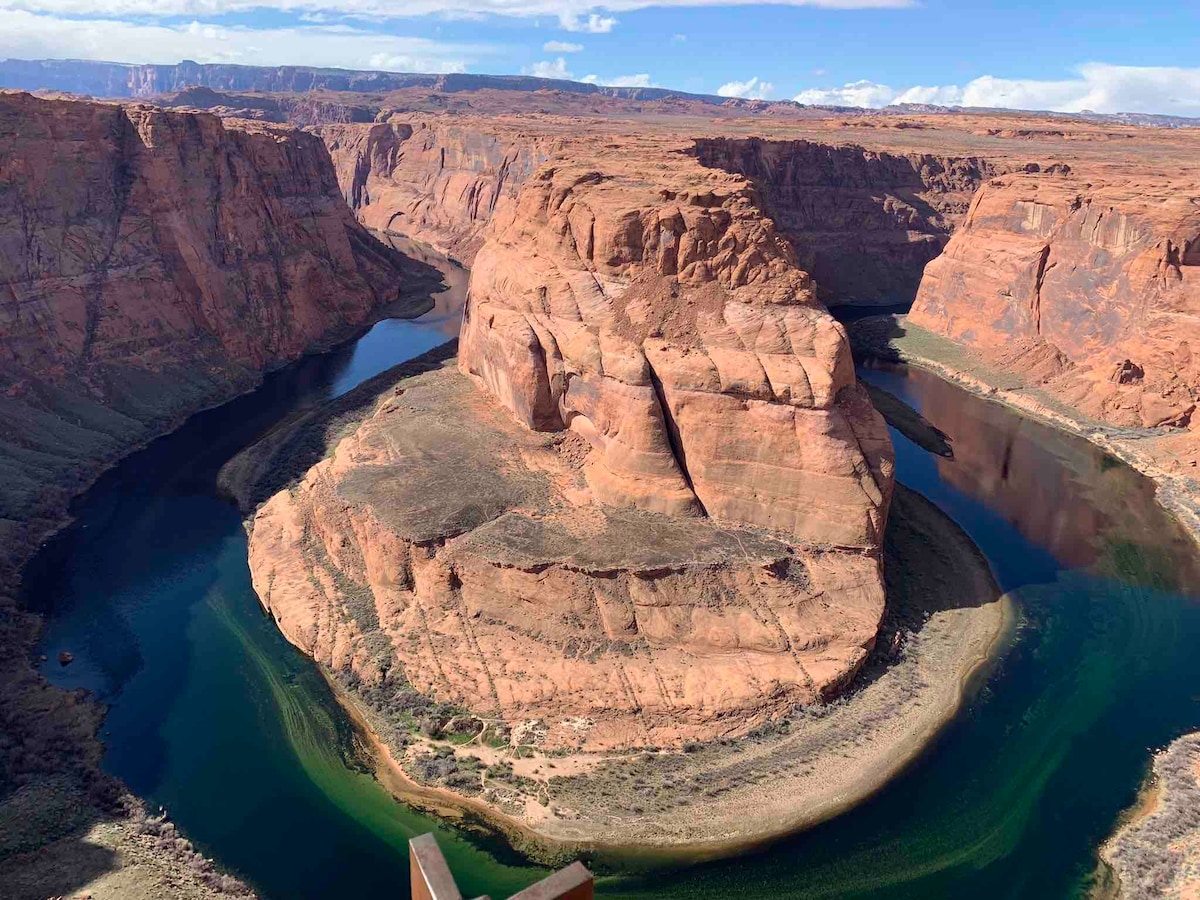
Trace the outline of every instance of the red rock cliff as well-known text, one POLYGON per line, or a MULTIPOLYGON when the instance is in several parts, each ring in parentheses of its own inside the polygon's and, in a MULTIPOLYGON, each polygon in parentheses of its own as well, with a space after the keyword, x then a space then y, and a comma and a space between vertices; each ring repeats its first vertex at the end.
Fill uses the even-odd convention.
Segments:
POLYGON ((510 723, 539 722, 544 746, 594 749, 665 744, 739 733, 794 706, 830 696, 860 668, 874 640, 885 605, 879 551, 893 479, 887 430, 855 380, 844 332, 815 299, 814 286, 744 177, 700 165, 679 141, 621 138, 563 151, 527 178, 513 202, 497 206, 475 257, 458 367, 403 382, 384 395, 373 414, 293 489, 276 494, 256 514, 249 550, 255 588, 289 639, 333 669, 350 669, 384 696, 416 691, 510 723))
POLYGON ((1119 425, 1151 426, 1187 422, 1200 391, 1200 363, 1191 346, 1200 306, 1200 184, 1187 172, 1159 172, 1143 157, 1119 166, 1059 167, 991 179, 979 189, 965 221, 942 255, 928 265, 910 318, 913 323, 963 342, 1043 383, 1048 390, 1085 413, 1119 425))
POLYGON ((513 201, 525 180, 545 160, 559 139, 551 134, 538 134, 501 126, 482 128, 433 118, 408 120, 394 115, 386 122, 369 125, 326 125, 313 129, 328 145, 345 199, 362 223, 373 229, 394 231, 429 244, 468 265, 481 244, 483 230, 497 209, 513 201))
POLYGON ((976 188, 994 169, 994 164, 979 156, 881 152, 853 145, 751 138, 708 138, 697 140, 694 153, 703 164, 747 176, 761 191, 764 205, 795 248, 799 262, 815 278, 821 300, 827 304, 905 304, 914 298, 925 264, 940 253, 964 215, 976 188))
POLYGON ((377 306, 398 296, 398 256, 370 237, 342 203, 329 156, 319 139, 301 132, 141 107, 39 99, 23 94, 0 94, 0 417, 11 461, 0 503, 0 517, 17 520, 56 513, 66 495, 82 486, 101 465, 185 414, 251 386, 260 372, 295 357, 332 331, 362 323, 377 306))

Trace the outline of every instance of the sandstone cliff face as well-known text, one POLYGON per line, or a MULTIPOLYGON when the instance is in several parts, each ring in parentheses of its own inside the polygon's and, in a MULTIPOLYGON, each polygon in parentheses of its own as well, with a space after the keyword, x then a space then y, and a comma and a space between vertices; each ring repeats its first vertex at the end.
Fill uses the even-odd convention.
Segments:
POLYGON ((916 324, 972 346, 1043 384, 1054 394, 1088 415, 1119 425, 1146 426, 1187 423, 1200 390, 1200 362, 1190 348, 1200 306, 1200 183, 1184 175, 1141 171, 1117 173, 1110 167, 1075 170, 1056 166, 1043 172, 1012 174, 990 180, 978 191, 965 222, 941 256, 929 264, 910 318, 916 324))
POLYGON ((370 125, 326 125, 315 129, 329 147, 345 199, 363 224, 376 230, 395 231, 428 244, 468 265, 482 242, 482 232, 498 208, 513 202, 523 183, 548 156, 559 140, 552 135, 527 133, 500 128, 489 131, 436 119, 407 121, 394 115, 389 121, 370 125))
POLYGON ((529 176, 514 203, 498 206, 474 261, 459 367, 482 392, 449 370, 398 385, 368 420, 293 490, 277 494, 255 516, 250 552, 256 590, 292 641, 334 669, 350 668, 367 681, 417 690, 511 724, 535 721, 544 746, 592 749, 664 744, 738 733, 793 706, 826 698, 854 675, 874 641, 884 604, 879 550, 893 478, 888 432, 855 379, 844 331, 815 300, 814 286, 744 178, 700 165, 677 147, 649 140, 562 153, 529 176))
POLYGON ((820 299, 827 304, 907 304, 914 298, 926 263, 938 256, 963 217, 979 184, 994 171, 994 164, 979 156, 941 156, 928 153, 897 154, 807 141, 768 141, 755 138, 709 138, 696 141, 695 156, 705 165, 744 175, 760 189, 765 206, 794 247, 800 264, 817 281, 820 299))
POLYGON ((743 180, 641 148, 639 170, 654 172, 655 185, 615 167, 607 171, 587 162, 554 162, 528 182, 510 216, 495 222, 491 239, 476 258, 461 345, 462 364, 528 427, 544 431, 571 428, 595 448, 586 470, 590 487, 603 502, 682 515, 703 515, 777 529, 807 541, 871 548, 879 547, 889 480, 881 470, 890 447, 877 430, 878 419, 857 387, 844 331, 814 300, 814 286, 743 180))
POLYGON ((224 125, 215 117, 91 103, 40 100, 23 94, 0 94, 0 419, 4 431, 1 517, 21 522, 59 510, 65 497, 86 483, 103 461, 111 460, 181 416, 251 386, 261 371, 294 357, 330 332, 363 322, 379 304, 398 297, 398 256, 373 239, 343 206, 327 153, 317 137, 285 129, 224 125))

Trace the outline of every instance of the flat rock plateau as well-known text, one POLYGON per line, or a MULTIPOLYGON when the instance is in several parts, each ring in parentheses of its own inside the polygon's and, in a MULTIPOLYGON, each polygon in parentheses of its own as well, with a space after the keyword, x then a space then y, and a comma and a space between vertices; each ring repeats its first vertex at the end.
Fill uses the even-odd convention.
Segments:
MULTIPOLYGON (((965 682, 997 645, 1006 618, 994 584, 962 533, 893 483, 889 433, 854 374, 848 337, 827 307, 913 305, 910 322, 960 355, 1086 421, 1136 434, 1150 470, 1172 473, 1172 490, 1195 497, 1192 415, 1200 378, 1189 348, 1200 248, 1197 132, 1034 114, 859 112, 649 92, 557 89, 510 80, 374 80, 296 69, 58 66, 54 85, 112 96, 164 94, 154 103, 101 103, 0 93, 0 266, 0 414, 3 418, 8 579, 101 467, 191 412, 251 386, 263 371, 365 323, 398 294, 401 263, 366 228, 428 243, 472 268, 456 363, 396 377, 362 414, 320 433, 327 455, 308 470, 245 485, 254 586, 286 637, 324 666, 380 741, 380 776, 400 794, 434 807, 488 813, 514 835, 572 845, 638 839, 680 847, 744 844, 831 815, 896 772, 961 703, 965 682), (677 800, 697 783, 705 804, 677 800)), ((97 711, 46 688, 27 663, 36 620, 6 602, 4 719, 17 735, 70 735, 62 755, 34 765, 34 744, 6 753, 2 795, 11 810, 27 809, 29 785, 67 771, 86 789, 98 778, 97 711)))

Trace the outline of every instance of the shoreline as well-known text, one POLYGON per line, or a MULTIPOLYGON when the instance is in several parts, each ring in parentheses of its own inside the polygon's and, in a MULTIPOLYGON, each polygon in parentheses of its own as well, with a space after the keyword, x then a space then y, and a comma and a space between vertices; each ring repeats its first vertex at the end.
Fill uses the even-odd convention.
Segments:
POLYGON ((1182 736, 1154 754, 1148 772, 1134 804, 1123 813, 1111 835, 1100 846, 1092 900, 1117 900, 1124 897, 1157 896, 1180 899, 1194 897, 1200 889, 1200 829, 1195 820, 1196 803, 1200 796, 1200 732, 1182 736))
MULTIPOLYGON (((899 529, 933 536, 954 546, 944 561, 960 579, 966 551, 976 606, 935 610, 909 608, 897 614, 930 615, 929 622, 907 640, 917 648, 894 660, 875 655, 844 700, 832 704, 832 711, 802 719, 786 733, 761 740, 749 737, 710 743, 700 750, 519 759, 473 747, 487 757, 508 759, 532 779, 544 763, 558 770, 576 765, 584 774, 576 776, 591 789, 622 788, 631 772, 666 767, 680 775, 678 794, 690 789, 694 780, 708 781, 714 771, 746 766, 768 782, 748 779, 716 799, 704 798, 701 815, 687 802, 660 816, 625 814, 616 809, 567 818, 553 816, 554 806, 527 802, 523 810, 507 811, 481 799, 416 780, 403 766, 414 754, 448 745, 422 738, 398 752, 377 735, 376 714, 321 667, 323 675, 370 750, 377 781, 398 800, 463 826, 499 836, 526 858, 551 865, 580 855, 603 870, 606 862, 645 867, 706 861, 756 849, 829 820, 866 801, 919 760, 974 694, 1013 636, 1018 615, 1010 598, 998 591, 985 559, 957 526, 920 495, 898 486, 898 508, 913 521, 897 520, 899 529)), ((908 573, 907 581, 915 585, 928 573, 908 573)), ((554 781, 546 777, 543 790, 554 794, 554 781)))
MULTIPOLYGON (((872 325, 888 319, 918 334, 923 342, 931 344, 944 343, 959 353, 966 352, 961 345, 908 323, 905 316, 888 316, 860 318, 847 326, 853 351, 886 362, 897 362, 928 371, 975 395, 1007 406, 1023 415, 1086 440, 1154 482, 1157 502, 1177 521, 1200 548, 1200 501, 1194 498, 1198 485, 1191 479, 1165 471, 1137 448, 1136 443, 1167 435, 1150 429, 1120 428, 1092 420, 1063 407, 1060 412, 1050 405, 1059 405, 1050 397, 1044 402, 1031 394, 1037 389, 1026 385, 1003 387, 993 382, 1014 380, 1014 376, 998 373, 964 371, 941 359, 923 354, 911 346, 901 346, 889 338, 882 339, 868 331, 872 325)), ((980 359, 979 368, 986 368, 986 362, 980 359)))
MULTIPOLYGON (((1195 480, 1166 471, 1136 446, 1138 442, 1168 435, 1161 432, 1120 428, 1100 423, 1066 409, 1060 412, 1030 394, 1037 389, 1022 384, 1005 388, 994 382, 1015 380, 995 372, 991 381, 984 372, 964 371, 943 360, 899 343, 890 336, 874 333, 874 329, 890 321, 917 335, 915 340, 933 348, 944 342, 954 355, 965 352, 961 346, 909 323, 902 314, 859 319, 848 326, 854 354, 921 368, 976 395, 1004 405, 1039 422, 1084 439, 1134 469, 1155 484, 1155 501, 1177 522, 1196 545, 1200 548, 1200 511, 1195 480)), ((1168 779, 1161 771, 1164 761, 1187 752, 1191 745, 1200 745, 1200 732, 1185 733, 1153 755, 1134 804, 1124 810, 1108 836, 1096 849, 1097 864, 1090 893, 1091 900, 1120 900, 1130 894, 1122 886, 1134 876, 1119 849, 1124 844, 1136 843, 1141 832, 1170 805, 1180 787, 1178 777, 1168 779)), ((1180 875, 1185 867, 1200 868, 1200 834, 1194 837, 1192 854, 1183 857, 1180 875)), ((1200 887, 1200 876, 1193 875, 1194 887, 1200 887)), ((980 361, 979 368, 986 370, 986 362, 980 361)))

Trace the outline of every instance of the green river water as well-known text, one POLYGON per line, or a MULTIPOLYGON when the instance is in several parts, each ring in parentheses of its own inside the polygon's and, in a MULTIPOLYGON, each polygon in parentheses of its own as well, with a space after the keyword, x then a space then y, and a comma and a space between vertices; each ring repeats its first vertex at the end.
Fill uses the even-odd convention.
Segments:
MULTIPOLYGON (((971 534, 1016 602, 1020 618, 1016 640, 965 710, 914 766, 869 802, 820 827, 735 859, 683 866, 658 858, 601 877, 599 893, 621 898, 1072 897, 1085 892, 1095 865, 1095 849, 1135 795, 1152 750, 1200 724, 1200 578, 1195 547, 1154 502, 1152 484, 1086 443, 1052 431, 918 371, 885 367, 861 370, 861 376, 902 398, 951 437, 955 459, 936 458, 895 433, 899 480, 928 497, 971 534)), ((216 473, 224 462, 292 410, 333 396, 448 339, 457 329, 462 272, 431 314, 413 321, 385 320, 358 342, 272 374, 258 391, 198 416, 109 472, 75 507, 76 523, 48 544, 27 572, 28 600, 48 616, 41 653, 71 649, 73 665, 46 664, 45 675, 64 687, 87 687, 111 706, 104 730, 107 769, 169 814, 199 846, 271 898, 407 897, 407 839, 434 830, 465 893, 502 897, 545 875, 501 845, 465 836, 393 800, 357 763, 354 732, 314 665, 283 640, 251 591, 241 516, 216 490, 216 473)))

